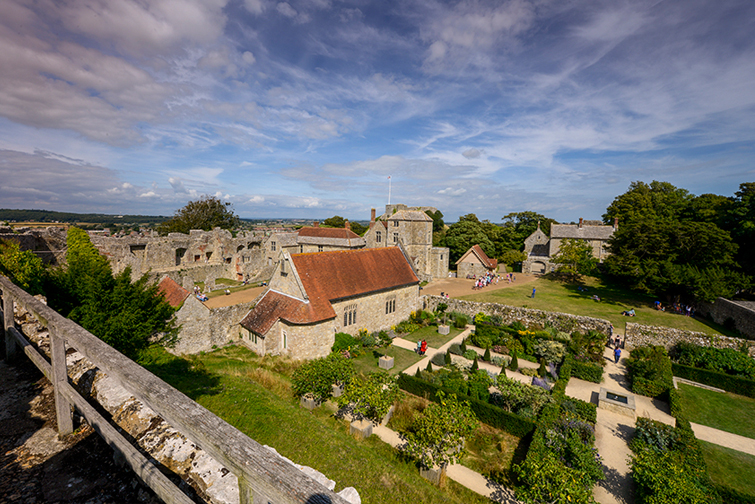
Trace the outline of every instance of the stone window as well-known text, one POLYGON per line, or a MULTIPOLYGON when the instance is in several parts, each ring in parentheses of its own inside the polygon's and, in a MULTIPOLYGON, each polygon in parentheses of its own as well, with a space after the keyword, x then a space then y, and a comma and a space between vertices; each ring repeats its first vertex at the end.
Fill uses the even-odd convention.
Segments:
POLYGON ((394 233, 393 235, 394 239, 394 243, 398 243, 398 239, 399 235, 398 233, 394 233))
POLYGON ((392 298, 387 300, 386 303, 385 313, 387 314, 394 313, 396 308, 396 301, 395 297, 392 298))
POLYGON ((232 260, 232 259, 233 258, 229 257, 225 259, 226 264, 231 264, 232 260))
POLYGON ((378 230, 376 233, 376 241, 377 243, 381 243, 382 239, 380 230, 379 232, 378 230))
POLYGON ((399 221, 395 220, 397 221, 393 221, 393 223, 394 227, 398 227, 399 225, 399 221))
POLYGON ((299 253, 303 253, 303 245, 300 245, 299 248, 299 253))
POLYGON ((285 349, 287 348, 287 335, 286 331, 282 331, 282 348, 285 349))
POLYGON ((287 268, 286 266, 287 262, 286 260, 282 260, 281 263, 280 275, 283 276, 287 276, 287 268))
POLYGON ((273 241, 271 243, 271 251, 276 251, 276 243, 277 242, 273 241))
POLYGON ((200 260, 201 256, 199 255, 195 255, 194 257, 194 261, 197 262, 200 260))
POLYGON ((324 248, 322 245, 318 245, 318 252, 323 252, 324 248))
POLYGON ((357 304, 352 304, 354 305, 349 305, 344 308, 344 327, 351 325, 357 324, 357 304))
POLYGON ((244 245, 239 245, 237 248, 237 253, 241 252, 244 248, 244 245))

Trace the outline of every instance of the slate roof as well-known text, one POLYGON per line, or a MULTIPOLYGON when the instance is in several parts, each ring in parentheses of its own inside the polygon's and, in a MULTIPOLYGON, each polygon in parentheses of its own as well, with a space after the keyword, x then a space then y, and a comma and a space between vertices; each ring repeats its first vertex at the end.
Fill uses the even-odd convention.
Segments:
POLYGON ((279 318, 293 324, 306 324, 320 322, 337 316, 330 302, 417 284, 419 280, 401 250, 396 247, 378 248, 291 255, 291 259, 308 297, 308 301, 298 299, 270 290, 242 321, 241 325, 258 334, 264 335, 279 318))
POLYGON ((166 276, 158 283, 158 291, 162 293, 169 304, 174 308, 178 308, 191 293, 179 285, 173 280, 170 277, 166 276))
POLYGON ((488 257, 478 244, 476 244, 469 249, 455 264, 460 264, 469 254, 473 254, 477 257, 484 267, 488 269, 495 269, 497 266, 497 259, 492 259, 488 257))
POLYGON ((597 240, 607 240, 614 234, 614 227, 610 225, 584 225, 580 228, 577 224, 552 224, 550 234, 552 238, 563 239, 567 238, 597 240))
POLYGON ((432 222, 432 219, 424 212, 417 210, 400 210, 395 213, 386 219, 390 221, 394 220, 413 221, 428 221, 432 222))

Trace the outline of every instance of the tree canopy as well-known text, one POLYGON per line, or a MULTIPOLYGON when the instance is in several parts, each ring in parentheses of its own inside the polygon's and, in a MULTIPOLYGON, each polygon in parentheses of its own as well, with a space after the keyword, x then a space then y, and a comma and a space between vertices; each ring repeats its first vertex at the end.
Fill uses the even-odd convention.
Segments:
POLYGON ((158 225, 157 230, 162 234, 174 232, 187 234, 192 230, 200 230, 209 231, 217 227, 224 229, 234 229, 240 225, 240 218, 234 214, 231 202, 223 202, 217 197, 205 195, 198 200, 189 202, 186 206, 178 210, 172 218, 158 225))
POLYGON ((46 270, 40 258, 35 255, 32 251, 22 251, 18 242, 9 240, 7 241, 0 241, 0 273, 6 275, 10 280, 30 294, 35 295, 43 292, 43 286, 46 275, 46 270))
POLYGON ((468 214, 461 217, 458 222, 451 225, 446 232, 445 237, 445 245, 450 249, 450 258, 451 262, 455 262, 471 247, 478 243, 485 253, 491 257, 496 257, 496 251, 495 246, 488 236, 485 225, 479 221, 475 214, 468 214))
MULTIPOLYGON (((346 223, 346 219, 338 215, 334 216, 326 219, 322 222, 323 226, 333 228, 345 228, 346 223)), ((362 236, 369 228, 356 222, 349 222, 350 229, 356 234, 362 236)))
POLYGON ((582 275, 591 275, 597 267, 597 260, 593 254, 592 246, 584 240, 572 239, 567 238, 561 241, 557 254, 551 259, 554 263, 559 265, 556 270, 559 275, 571 281, 578 281, 582 275))
POLYGON ((626 193, 616 197, 603 216, 605 223, 619 218, 619 226, 609 243, 611 254, 605 261, 606 271, 634 289, 666 296, 708 301, 713 301, 719 296, 730 297, 752 285, 752 249, 742 250, 753 237, 747 232, 748 206, 752 208, 750 184, 742 184, 736 198, 728 198, 710 194, 695 196, 666 182, 655 181, 648 185, 643 182, 633 182, 626 193))

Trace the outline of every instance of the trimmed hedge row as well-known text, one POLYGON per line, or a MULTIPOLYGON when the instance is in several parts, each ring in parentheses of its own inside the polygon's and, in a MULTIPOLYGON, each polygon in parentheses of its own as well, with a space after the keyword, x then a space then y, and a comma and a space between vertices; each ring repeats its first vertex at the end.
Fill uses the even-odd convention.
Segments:
POLYGON ((751 380, 713 371, 672 363, 672 368, 674 376, 683 378, 715 387, 740 395, 755 398, 755 380, 751 380))
POLYGON ((602 383, 604 368, 598 364, 576 361, 571 355, 567 355, 566 360, 570 361, 571 367, 571 376, 576 378, 595 383, 602 383))
POLYGON ((728 487, 713 484, 713 486, 725 504, 755 504, 755 496, 744 494, 728 487))
MULTIPOLYGON (((491 404, 466 395, 456 394, 459 399, 469 401, 471 407, 480 421, 495 428, 500 429, 521 438, 526 436, 535 430, 535 422, 504 410, 491 404)), ((401 373, 398 378, 400 388, 412 394, 438 402, 437 392, 442 391, 448 395, 454 392, 416 377, 401 373)))

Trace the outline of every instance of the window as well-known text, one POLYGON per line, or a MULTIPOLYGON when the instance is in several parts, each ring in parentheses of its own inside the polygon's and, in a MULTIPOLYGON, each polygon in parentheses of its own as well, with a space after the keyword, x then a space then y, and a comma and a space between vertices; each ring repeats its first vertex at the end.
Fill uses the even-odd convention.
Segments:
POLYGON ((299 248, 299 253, 303 253, 303 245, 300 245, 299 248))
POLYGON ((194 261, 197 262, 199 261, 201 256, 199 255, 195 255, 194 257, 194 261))
POLYGON ((398 233, 394 233, 394 239, 394 243, 398 243, 398 239, 399 235, 398 233))
POLYGON ((318 245, 318 252, 323 252, 324 249, 322 245, 318 245))
POLYGON ((377 243, 381 243, 382 237, 381 238, 381 233, 382 232, 378 231, 376 233, 376 241, 377 243))
POLYGON ((344 308, 344 322, 343 326, 345 327, 351 325, 357 324, 357 305, 355 304, 353 305, 349 305, 344 308))
POLYGON ((280 275, 283 276, 287 276, 287 269, 286 265, 287 261, 286 260, 282 260, 281 262, 280 275))
POLYGON ((271 243, 271 251, 276 251, 276 243, 277 242, 273 241, 271 243))
POLYGON ((398 227, 399 225, 399 221, 395 220, 397 221, 393 221, 393 223, 394 227, 398 227))
POLYGON ((287 334, 284 330, 282 333, 282 348, 286 349, 287 347, 287 334))
POLYGON ((387 314, 394 313, 395 311, 396 302, 395 298, 393 298, 386 301, 386 305, 385 312, 387 314))

